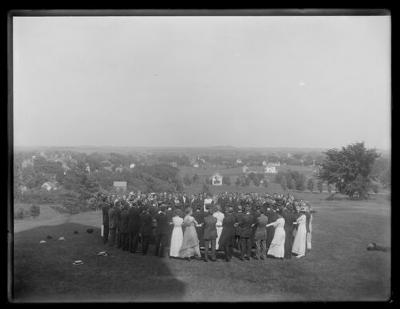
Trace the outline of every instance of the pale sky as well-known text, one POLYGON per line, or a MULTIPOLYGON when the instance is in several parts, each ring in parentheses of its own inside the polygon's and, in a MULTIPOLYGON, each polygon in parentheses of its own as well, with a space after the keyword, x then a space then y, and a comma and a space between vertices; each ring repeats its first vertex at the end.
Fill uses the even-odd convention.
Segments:
POLYGON ((339 147, 364 140, 367 146, 382 149, 390 149, 391 76, 390 33, 390 16, 363 16, 277 17, 273 16, 201 17, 165 17, 133 16, 129 17, 14 17, 13 27, 14 121, 14 142, 16 146, 77 146, 82 145, 105 146, 206 146, 225 145, 249 147, 311 147, 326 148, 339 147))

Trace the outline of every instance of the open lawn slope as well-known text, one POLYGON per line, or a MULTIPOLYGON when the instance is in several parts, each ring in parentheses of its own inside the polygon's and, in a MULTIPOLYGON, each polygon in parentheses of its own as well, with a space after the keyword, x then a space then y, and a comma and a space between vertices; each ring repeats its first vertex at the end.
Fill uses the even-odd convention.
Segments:
MULTIPOLYGON (((366 246, 371 241, 390 246, 390 202, 382 197, 374 197, 374 200, 364 202, 344 201, 324 201, 320 195, 314 195, 313 205, 317 212, 314 216, 313 227, 313 249, 304 259, 256 261, 242 262, 235 258, 229 263, 222 261, 205 263, 201 261, 185 261, 132 254, 116 249, 110 249, 102 244, 98 227, 92 235, 85 232, 88 226, 100 226, 100 211, 71 216, 68 222, 60 225, 38 227, 14 234, 14 268, 13 297, 16 302, 38 301, 201 301, 302 301, 387 300, 390 296, 390 252, 367 251, 366 246), (84 260, 84 265, 75 266, 71 263, 76 259, 84 260), (111 255, 104 257, 95 254, 106 249, 111 255), (38 244, 41 239, 47 240, 46 244, 38 244), (51 240, 45 239, 47 235, 54 236, 51 240), (56 240, 63 235, 66 241, 56 240), (80 234, 73 234, 76 229, 80 234)), ((150 254, 154 253, 151 246, 150 254)))

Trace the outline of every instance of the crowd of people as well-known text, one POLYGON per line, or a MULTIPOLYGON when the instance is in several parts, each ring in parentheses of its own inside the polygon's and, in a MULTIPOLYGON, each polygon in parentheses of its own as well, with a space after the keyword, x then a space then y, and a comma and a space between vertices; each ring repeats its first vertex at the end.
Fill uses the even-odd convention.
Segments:
POLYGON ((184 193, 151 193, 131 192, 127 195, 101 195, 99 206, 102 210, 103 218, 102 234, 104 243, 136 254, 140 246, 141 254, 145 255, 149 253, 150 244, 154 244, 154 255, 161 257, 181 258, 189 261, 193 258, 206 261, 217 261, 217 252, 221 252, 227 262, 231 260, 236 250, 240 252, 239 257, 242 261, 251 259, 264 260, 268 257, 282 259, 299 258, 304 257, 311 248, 312 216, 314 212, 308 202, 295 199, 293 195, 246 193, 221 193, 214 195, 203 193, 195 195, 188 195, 184 193))

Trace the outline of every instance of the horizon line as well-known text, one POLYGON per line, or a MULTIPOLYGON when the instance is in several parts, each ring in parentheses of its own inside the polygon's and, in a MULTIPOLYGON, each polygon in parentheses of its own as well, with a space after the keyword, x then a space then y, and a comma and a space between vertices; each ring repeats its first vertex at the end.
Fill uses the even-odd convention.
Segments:
MULTIPOLYGON (((223 148, 246 149, 330 149, 343 147, 332 147, 334 146, 326 147, 299 146, 243 146, 221 145, 195 146, 140 146, 118 145, 65 145, 14 145, 14 148, 156 148, 160 149, 164 148, 189 148, 193 149, 206 148, 223 148)), ((388 148, 370 147, 378 150, 389 151, 392 149, 388 148)))

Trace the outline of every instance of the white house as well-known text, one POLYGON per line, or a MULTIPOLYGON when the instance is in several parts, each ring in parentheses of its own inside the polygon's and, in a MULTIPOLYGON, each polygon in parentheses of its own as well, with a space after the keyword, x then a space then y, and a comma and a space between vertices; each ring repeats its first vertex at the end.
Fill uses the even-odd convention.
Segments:
POLYGON ((211 181, 212 179, 212 185, 217 186, 218 186, 222 185, 222 181, 223 177, 218 173, 216 173, 212 176, 211 181))
POLYGON ((236 162, 238 164, 242 164, 242 160, 241 159, 237 159, 236 162))
POLYGON ((121 192, 125 192, 127 189, 127 182, 125 181, 114 181, 113 183, 113 187, 117 190, 115 191, 121 192))
POLYGON ((265 173, 270 174, 277 174, 277 171, 275 166, 268 166, 266 167, 265 168, 265 173))
POLYGON ((49 191, 53 190, 57 190, 57 184, 55 182, 51 182, 49 181, 44 183, 43 183, 41 187, 41 188, 46 190, 49 191))
POLYGON ((135 164, 133 163, 132 164, 131 162, 130 167, 132 170, 135 166, 135 164))
POLYGON ((197 163, 195 163, 194 165, 193 163, 193 167, 198 168, 199 168, 199 164, 197 163))

